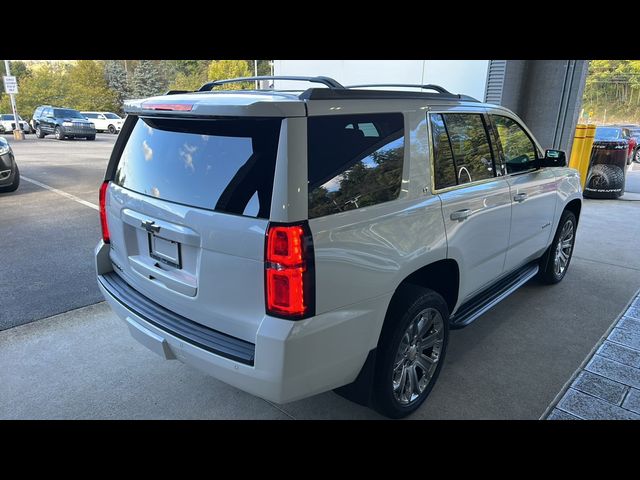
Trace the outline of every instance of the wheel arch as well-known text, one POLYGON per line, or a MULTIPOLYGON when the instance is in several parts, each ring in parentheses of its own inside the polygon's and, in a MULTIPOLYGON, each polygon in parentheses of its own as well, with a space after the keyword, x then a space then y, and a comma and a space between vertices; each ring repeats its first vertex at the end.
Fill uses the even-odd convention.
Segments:
POLYGON ((565 210, 569 210, 570 211, 575 215, 577 225, 579 222, 580 214, 581 212, 582 202, 580 199, 576 198, 567 203, 563 211, 565 210))

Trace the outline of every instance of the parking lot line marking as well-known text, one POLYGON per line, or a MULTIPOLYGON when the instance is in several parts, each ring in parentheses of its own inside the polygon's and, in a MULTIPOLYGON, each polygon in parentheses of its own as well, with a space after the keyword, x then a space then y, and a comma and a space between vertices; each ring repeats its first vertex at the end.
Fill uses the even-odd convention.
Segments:
POLYGON ((91 203, 80 198, 76 196, 55 188, 25 176, 21 174, 21 179, 34 184, 48 190, 67 198, 97 211, 99 211, 98 205, 91 203))

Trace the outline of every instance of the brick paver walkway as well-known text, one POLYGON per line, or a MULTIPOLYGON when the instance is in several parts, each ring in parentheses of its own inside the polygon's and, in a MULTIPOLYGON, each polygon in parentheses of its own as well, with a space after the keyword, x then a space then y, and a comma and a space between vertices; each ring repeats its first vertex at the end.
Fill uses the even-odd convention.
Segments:
POLYGON ((640 294, 633 301, 604 339, 600 343, 599 347, 584 366, 578 371, 570 385, 545 418, 549 420, 608 419, 631 419, 640 420, 640 294))

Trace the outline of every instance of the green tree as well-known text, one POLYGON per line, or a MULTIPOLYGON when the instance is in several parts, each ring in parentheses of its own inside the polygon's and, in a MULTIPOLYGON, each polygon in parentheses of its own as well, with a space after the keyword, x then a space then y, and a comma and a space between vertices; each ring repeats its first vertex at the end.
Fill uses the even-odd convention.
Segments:
MULTIPOLYGON (((247 61, 245 60, 212 60, 209 66, 208 73, 209 80, 216 80, 252 76, 252 72, 247 61)), ((251 89, 256 86, 251 82, 243 82, 241 83, 233 83, 224 85, 224 89, 230 90, 251 89)))
POLYGON ((140 60, 131 78, 131 88, 133 97, 140 98, 163 94, 166 90, 166 84, 164 78, 163 73, 157 63, 151 60, 140 60))
POLYGON ((117 94, 114 90, 109 88, 105 75, 105 68, 103 62, 91 60, 81 60, 69 70, 66 80, 69 85, 68 95, 66 101, 66 106, 80 110, 110 110, 119 109, 118 98, 117 94))
POLYGON ((584 111, 593 113, 591 120, 597 123, 628 122, 636 123, 640 122, 640 60, 591 60, 589 67, 583 97, 583 105, 584 111))
MULTIPOLYGON (((43 104, 49 104, 59 106, 66 106, 70 86, 66 80, 67 68, 62 65, 46 63, 33 70, 19 82, 19 94, 15 96, 19 115, 26 119, 31 117, 36 107, 43 104)), ((9 95, 3 95, 0 101, 0 107, 2 113, 11 111, 9 95)))
POLYGON ((110 60, 105 63, 105 73, 108 87, 115 92, 118 105, 118 110, 122 112, 122 106, 125 100, 131 97, 131 89, 126 71, 121 61, 115 60, 110 60))
POLYGON ((208 81, 208 76, 209 60, 173 60, 165 62, 168 64, 167 69, 175 73, 169 85, 169 89, 180 90, 186 90, 193 91, 199 89, 202 85, 208 81))

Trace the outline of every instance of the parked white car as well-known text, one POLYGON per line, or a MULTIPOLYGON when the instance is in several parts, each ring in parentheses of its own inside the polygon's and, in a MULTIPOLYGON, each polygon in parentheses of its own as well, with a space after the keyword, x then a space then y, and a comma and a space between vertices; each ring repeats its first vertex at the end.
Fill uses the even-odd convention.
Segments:
POLYGON ((117 133, 121 130, 124 120, 117 114, 110 112, 82 112, 80 113, 95 125, 96 131, 101 132, 107 131, 113 134, 117 133))
MULTIPOLYGON (((13 131, 15 127, 15 119, 13 114, 0 114, 0 124, 4 128, 4 132, 8 133, 13 131)), ((18 115, 19 123, 22 130, 26 133, 30 133, 31 131, 29 124, 25 121, 18 115)))

